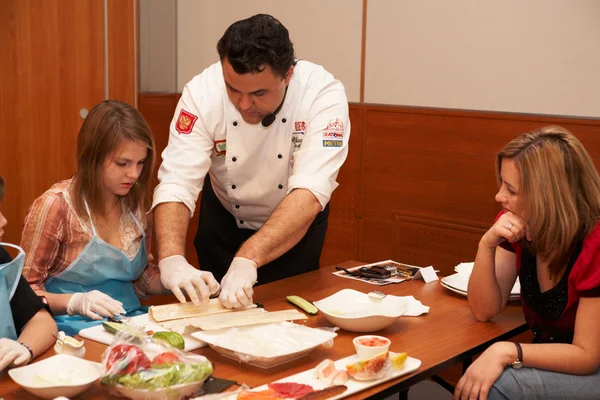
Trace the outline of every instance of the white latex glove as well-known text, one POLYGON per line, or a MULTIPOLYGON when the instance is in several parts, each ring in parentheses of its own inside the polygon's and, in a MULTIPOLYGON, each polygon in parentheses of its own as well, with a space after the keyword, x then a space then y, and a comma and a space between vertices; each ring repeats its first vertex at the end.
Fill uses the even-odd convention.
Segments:
POLYGON ((239 308, 247 306, 252 303, 253 293, 253 286, 257 280, 257 272, 258 264, 249 259, 241 257, 235 257, 221 283, 221 292, 219 298, 222 305, 227 308, 239 308))
POLYGON ((122 302, 118 301, 103 293, 97 290, 95 290, 85 293, 76 293, 72 295, 67 306, 67 312, 69 316, 77 315, 86 316, 95 320, 101 320, 105 317, 110 317, 126 313, 122 306, 122 302))
POLYGON ((187 262, 184 256, 179 255, 175 255, 162 259, 159 263, 160 275, 161 283, 166 289, 171 290, 176 297, 181 303, 185 303, 186 299, 181 289, 185 290, 186 293, 192 302, 197 305, 208 302, 210 295, 218 293, 220 287, 218 283, 211 272, 198 270, 187 262))
POLYGON ((26 364, 30 361, 31 355, 28 349, 23 345, 13 340, 5 338, 1 338, 0 341, 0 372, 9 365, 16 366, 26 364))

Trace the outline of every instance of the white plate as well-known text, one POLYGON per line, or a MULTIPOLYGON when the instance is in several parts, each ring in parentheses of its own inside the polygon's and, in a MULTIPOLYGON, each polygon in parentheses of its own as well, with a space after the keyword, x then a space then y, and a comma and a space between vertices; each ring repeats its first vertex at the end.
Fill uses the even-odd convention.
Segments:
MULTIPOLYGON (((93 327, 84 329, 79 332, 79 335, 84 338, 108 345, 111 345, 115 335, 105 330, 101 324, 93 327)), ((151 321, 147 313, 133 317, 130 319, 137 325, 143 327, 144 331, 152 330, 152 331, 157 332, 168 331, 155 322, 151 321)), ((183 351, 191 351, 206 346, 206 343, 202 342, 188 334, 184 332, 183 336, 185 343, 185 347, 183 351)))
MULTIPOLYGON (((340 399, 401 376, 415 371, 420 367, 421 361, 415 358, 408 357, 402 369, 392 370, 391 374, 383 378, 377 380, 359 381, 350 377, 345 384, 348 389, 343 393, 337 396, 331 398, 331 400, 340 399)), ((305 371, 282 379, 276 382, 292 382, 309 385, 315 390, 321 390, 328 386, 314 377, 314 369, 310 369, 305 371)), ((335 362, 336 369, 341 370, 346 370, 346 365, 358 361, 357 354, 341 359, 335 362)), ((268 390, 268 385, 264 385, 253 389, 253 391, 268 390)))
MULTIPOLYGON (((462 296, 467 297, 467 292, 455 288, 444 283, 443 278, 440 282, 441 285, 447 289, 462 296)), ((520 294, 516 295, 511 294, 508 300, 511 301, 519 301, 520 299, 520 294)))
POLYGON ((53 399, 60 396, 73 397, 88 389, 93 383, 101 377, 103 369, 102 364, 89 361, 68 355, 59 354, 26 366, 12 369, 7 372, 11 378, 26 390, 36 396, 46 399, 53 399))
POLYGON ((289 322, 267 324, 226 329, 217 331, 199 331, 191 334, 196 338, 207 343, 217 352, 225 357, 251 365, 263 368, 270 368, 304 356, 319 346, 331 341, 338 335, 334 332, 295 324, 289 322))
MULTIPOLYGON (((443 278, 441 280, 445 285, 464 292, 467 292, 468 284, 468 279, 465 279, 459 272, 454 274, 443 278)), ((521 291, 520 282, 517 280, 511 290, 511 296, 519 296, 521 291)))
POLYGON ((362 292, 350 289, 343 289, 324 299, 314 302, 314 304, 325 316, 328 321, 337 326, 348 331, 357 332, 374 332, 385 328, 395 323, 408 309, 409 301, 408 297, 400 297, 392 295, 388 295, 383 299, 374 299, 367 294, 362 292))

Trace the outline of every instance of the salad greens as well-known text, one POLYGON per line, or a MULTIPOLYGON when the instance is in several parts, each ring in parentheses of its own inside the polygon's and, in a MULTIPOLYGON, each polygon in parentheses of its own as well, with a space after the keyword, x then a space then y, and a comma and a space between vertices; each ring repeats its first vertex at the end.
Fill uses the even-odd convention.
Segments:
POLYGON ((211 375, 213 371, 212 364, 208 361, 188 364, 179 363, 155 365, 150 369, 142 370, 137 372, 120 376, 116 374, 107 375, 102 379, 101 384, 108 386, 113 386, 119 384, 131 389, 138 389, 155 390, 177 385, 185 384, 203 381, 211 375))

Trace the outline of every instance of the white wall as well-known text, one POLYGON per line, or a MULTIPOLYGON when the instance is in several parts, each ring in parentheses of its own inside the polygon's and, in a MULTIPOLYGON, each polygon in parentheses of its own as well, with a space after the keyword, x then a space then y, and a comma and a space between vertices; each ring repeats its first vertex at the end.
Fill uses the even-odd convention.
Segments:
POLYGON ((172 93, 177 91, 176 67, 177 69, 176 40, 176 0, 140 0, 139 11, 140 75, 140 92, 161 92, 172 93))
MULTIPOLYGON (((492 1, 462 0, 368 0, 367 16, 365 86, 365 102, 371 103, 561 115, 600 117, 600 0, 514 0, 492 1)), ((298 57, 321 64, 345 84, 350 102, 360 101, 360 76, 362 15, 363 0, 252 0, 176 0, 176 91, 181 91, 186 82, 218 59, 216 43, 228 26, 235 21, 262 12, 274 15, 288 27, 298 57)), ((142 90, 153 87, 153 83, 144 83, 145 75, 160 83, 158 74, 144 74, 144 49, 142 45, 142 90)), ((164 0, 141 0, 157 4, 164 0)), ((156 70, 161 64, 160 59, 157 64, 150 63, 156 70)), ((163 46, 157 38, 155 46, 163 46)))
POLYGON ((322 65, 338 79, 344 83, 350 101, 357 102, 360 98, 360 64, 362 17, 362 0, 304 0, 296 2, 277 0, 254 0, 250 1, 232 0, 178 0, 177 46, 178 62, 178 90, 181 91, 186 83, 194 76, 219 59, 216 50, 216 44, 228 26, 238 20, 246 18, 258 13, 268 13, 280 20, 288 29, 298 57, 322 65))
POLYGON ((373 0, 368 2, 367 23, 367 49, 365 87, 365 102, 376 103, 565 115, 600 116, 600 0, 514 0, 492 1, 462 0, 446 1, 373 0))

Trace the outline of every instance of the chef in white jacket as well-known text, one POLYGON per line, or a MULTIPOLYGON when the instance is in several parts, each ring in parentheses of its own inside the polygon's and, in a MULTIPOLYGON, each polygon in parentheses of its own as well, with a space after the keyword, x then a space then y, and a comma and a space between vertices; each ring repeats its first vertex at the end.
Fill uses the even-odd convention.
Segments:
POLYGON ((302 60, 296 61, 287 29, 271 15, 260 14, 231 24, 217 44, 220 60, 192 79, 185 87, 171 123, 169 141, 158 173, 159 183, 154 192, 153 204, 157 237, 161 282, 183 302, 187 301, 182 290, 197 304, 218 293, 222 304, 231 309, 251 304, 254 283, 266 283, 317 269, 327 227, 330 195, 337 186, 336 177, 347 156, 350 131, 348 104, 343 85, 321 66, 302 60), (187 229, 200 191, 202 195, 198 228, 195 243, 201 270, 197 270, 186 261, 184 254, 187 229))

